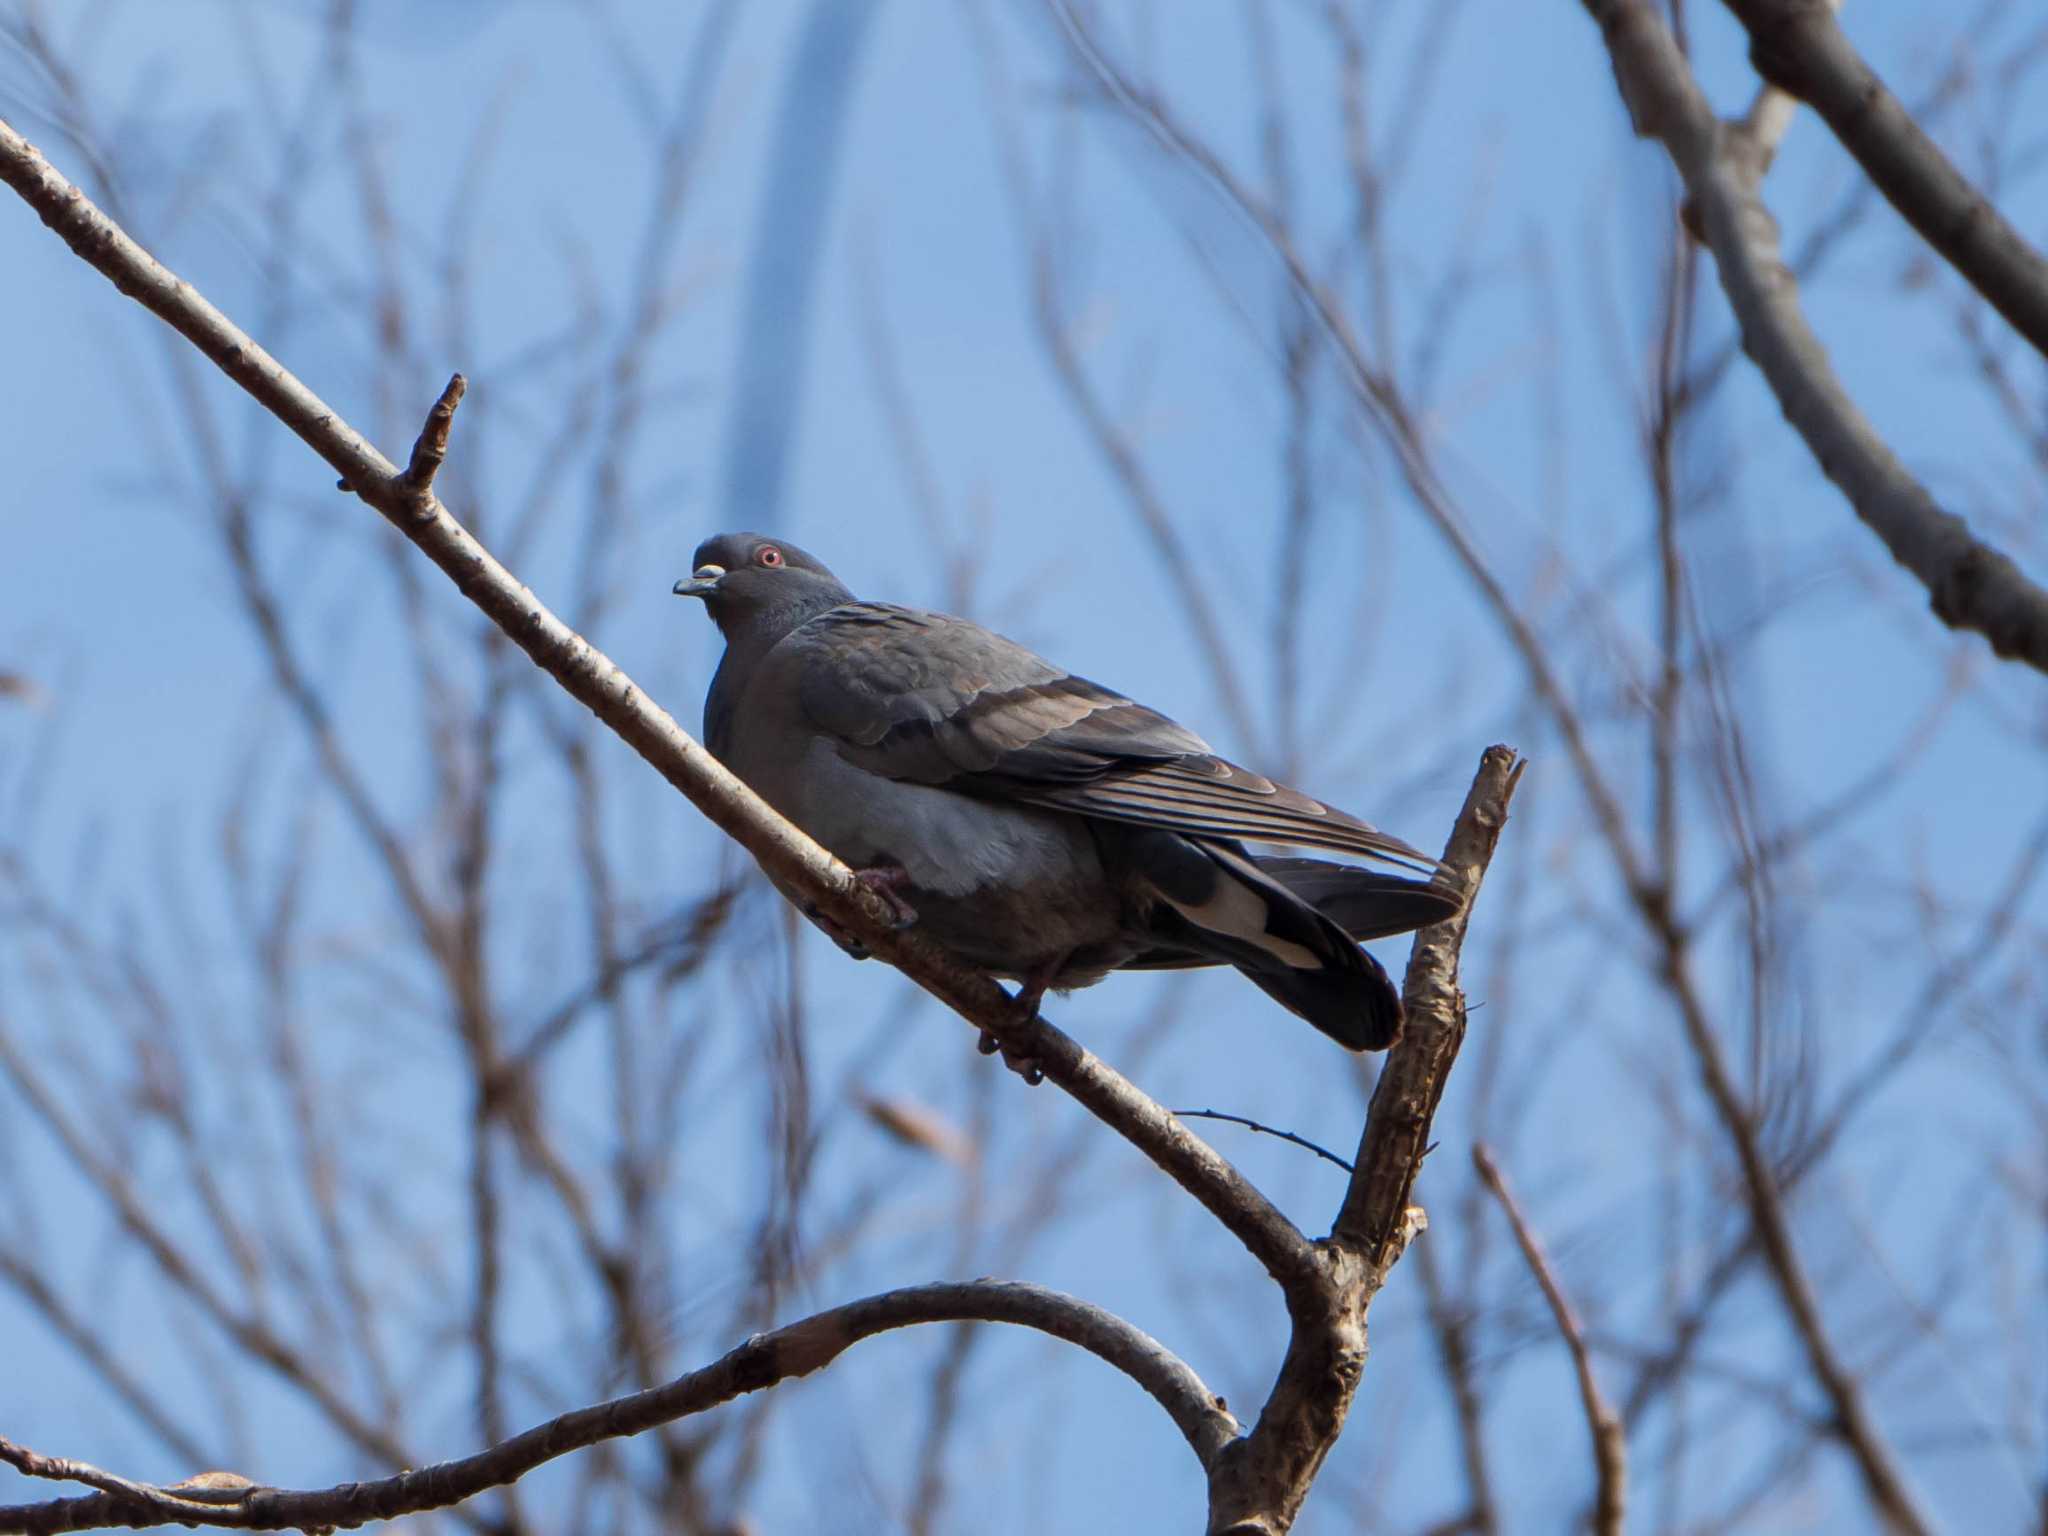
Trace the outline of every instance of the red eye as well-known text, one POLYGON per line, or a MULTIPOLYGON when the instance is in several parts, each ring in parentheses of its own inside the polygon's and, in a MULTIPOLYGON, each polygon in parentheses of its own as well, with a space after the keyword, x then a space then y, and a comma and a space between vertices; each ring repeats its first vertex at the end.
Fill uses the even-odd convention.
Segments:
POLYGON ((784 557, 780 550, 772 546, 764 546, 756 553, 756 559, 759 564, 769 567, 778 567, 784 563, 784 557))

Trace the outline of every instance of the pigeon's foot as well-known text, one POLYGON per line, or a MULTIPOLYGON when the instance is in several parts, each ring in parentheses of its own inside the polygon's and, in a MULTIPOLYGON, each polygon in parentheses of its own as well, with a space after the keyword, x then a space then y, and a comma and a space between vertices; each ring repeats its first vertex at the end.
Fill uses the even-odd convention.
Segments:
POLYGON ((909 873, 899 864, 879 864, 854 871, 854 878, 858 883, 881 899, 890 910, 893 927, 901 930, 916 924, 918 913, 901 892, 910 884, 909 873))
MULTIPOLYGON (((1019 1024, 1027 1024, 1036 1018, 1044 995, 1066 968, 1070 955, 1063 953, 1033 969, 1024 976, 1012 1001, 1019 1024)), ((993 1034, 983 1031, 978 1047, 984 1055, 1000 1051, 1007 1066, 1033 1085, 1043 1081, 1044 1073, 1041 1061, 999 1042, 993 1034)))
POLYGON ((1021 1022, 1028 1022, 1036 1017, 1044 995, 1066 969, 1071 953, 1061 953, 1049 961, 1043 962, 1026 973, 1013 1000, 1021 1022))
POLYGON ((1023 1078, 1028 1085, 1035 1086, 1044 1080, 1043 1066, 1037 1058, 1013 1049, 999 1041, 991 1032, 983 1031, 979 1036, 978 1049, 983 1055, 1001 1054, 1005 1065, 1023 1078))
POLYGON ((850 957, 856 960, 865 960, 871 958, 871 952, 862 940, 844 928, 826 913, 814 905, 805 904, 802 909, 805 916, 850 957))

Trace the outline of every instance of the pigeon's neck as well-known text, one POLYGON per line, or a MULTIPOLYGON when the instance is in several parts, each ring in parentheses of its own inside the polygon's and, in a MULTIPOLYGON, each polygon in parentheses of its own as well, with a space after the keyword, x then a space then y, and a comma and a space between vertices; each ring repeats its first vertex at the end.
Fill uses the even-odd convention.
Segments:
POLYGON ((772 604, 758 603, 736 613, 725 610, 714 597, 711 612, 727 643, 727 659, 742 652, 756 659, 798 628, 820 614, 854 600, 849 590, 828 577, 790 582, 787 597, 772 604))
POLYGON ((834 583, 829 589, 814 588, 795 601, 772 608, 755 609, 736 622, 719 624, 727 644, 705 701, 704 731, 706 744, 716 756, 724 757, 731 724, 745 686, 764 656, 790 634, 820 614, 854 600, 851 593, 834 583))

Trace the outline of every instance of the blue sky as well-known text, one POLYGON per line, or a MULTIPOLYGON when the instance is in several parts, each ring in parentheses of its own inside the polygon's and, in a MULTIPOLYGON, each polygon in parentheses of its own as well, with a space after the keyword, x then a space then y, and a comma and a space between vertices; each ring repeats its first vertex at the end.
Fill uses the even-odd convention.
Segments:
MULTIPOLYGON (((817 230, 806 333, 772 288, 749 309, 757 255, 795 225, 775 155, 791 60, 811 7, 740 6, 706 114, 699 168, 665 269, 676 309, 646 365, 654 422, 616 467, 630 519, 608 545, 605 583, 618 596, 594 638, 688 725, 716 659, 715 635, 666 595, 707 534, 763 525, 729 456, 736 398, 781 399, 788 452, 776 528, 827 559, 858 593, 943 606, 957 597, 883 403, 885 373, 897 380, 950 540, 976 558, 973 613, 1076 669, 1195 724, 1219 746, 1261 760, 1228 721, 1153 555, 1048 367, 1030 312, 1029 271, 966 10, 915 0, 847 7, 865 25, 817 230)), ((1710 1231, 1716 1185, 1673 1174, 1671 1134, 1649 1086, 1691 1087, 1561 753, 1469 582, 1334 403, 1316 434, 1331 506, 1310 549, 1282 545, 1271 317, 1285 311, 1280 273, 1240 218, 1104 110, 1061 109, 1072 76, 1055 28, 1035 6, 989 7, 1037 185, 1060 187, 1065 290, 1102 391, 1139 444, 1198 565, 1242 670, 1260 690, 1287 559, 1299 559, 1308 597, 1301 777, 1306 787, 1424 845, 1448 826, 1480 749, 1505 738, 1536 758, 1496 877, 1533 892, 1515 927, 1512 989, 1495 934, 1474 933, 1475 1031, 1498 1029, 1521 1130, 1509 1169, 1588 1306, 1618 1337, 1655 1330, 1662 1220, 1674 1209, 1710 1231)), ((208 531, 194 449, 172 411, 179 375, 156 327, 19 209, 0 206, 0 663, 36 676, 48 710, 0 712, 0 832, 83 911, 242 1003, 212 825, 257 763, 275 835, 308 769, 208 531), (162 908, 173 866, 198 890, 195 945, 162 908)), ((1628 133, 1594 29, 1576 5, 1389 7, 1371 77, 1376 129, 1410 134, 1392 210, 1403 350, 1442 349, 1429 429, 1477 540, 1556 644, 1613 778, 1639 796, 1642 745, 1616 722, 1652 630, 1647 494, 1634 438, 1664 166, 1628 133), (1445 14, 1438 93, 1410 128, 1412 45, 1445 14), (1471 294, 1444 327, 1425 306, 1438 275, 1471 262, 1471 294)), ((634 76, 672 93, 708 11, 700 6, 614 5, 622 48, 556 0, 447 4, 418 15, 392 0, 364 5, 372 133, 396 196, 403 286, 421 319, 417 366, 398 389, 374 364, 374 275, 345 161, 316 155, 288 308, 259 337, 354 423, 399 455, 448 371, 476 391, 457 427, 449 484, 502 520, 573 406, 531 359, 566 333, 608 338, 633 322, 627 304, 652 177, 634 76), (461 327, 434 304, 451 206, 472 209, 461 327)), ((1858 779, 1961 669, 1974 680, 1913 770, 1789 874, 1787 945, 1812 981, 1773 1015, 1799 1018, 1824 1084, 1881 1041, 1940 953, 1978 918, 2047 801, 2040 680, 1944 634, 1922 596, 1857 526, 1743 363, 1711 405, 1683 467, 1717 489, 1688 531, 1708 632, 1725 639, 1773 815, 1790 822, 1858 779)), ((258 126, 317 88, 318 6, 211 3, 45 8, 100 110, 99 133, 129 167, 143 238, 241 323, 257 329, 274 148, 258 126)), ((1954 331, 1948 289, 1909 286, 1910 244, 1880 209, 1834 255, 1808 309, 1859 401, 1933 488, 2046 576, 2039 471, 1989 405, 1954 331)), ((431 823, 384 528, 221 379, 201 378, 239 463, 269 463, 265 568, 285 589, 372 784, 409 826, 431 823)), ((1898 1325, 1888 1283, 1842 1280, 1860 1265, 1916 1295, 1943 1269, 1905 1230, 1966 1192, 1989 1148, 2024 1165, 2032 1123, 1988 1085, 1996 1058, 1961 1021, 1880 1100, 1800 1210, 1848 1328, 1898 1325)), ((986 1530, 1031 1529, 1022 1491, 1038 1487, 1062 1528, 1085 1511, 1111 1529, 1196 1519, 1198 1490, 1181 1446, 1132 1391, 1034 1339, 992 1347, 968 1383, 974 1410, 954 1481, 999 1499, 986 1530)), ((1277 1304, 1204 1221, 1118 1146, 1091 1158, 1071 1216, 1027 1257, 1025 1276, 1084 1293, 1180 1347, 1234 1406, 1262 1397, 1281 1337, 1277 1304)), ((1338 1142, 1355 1135, 1358 1082, 1322 1043, 1228 975, 1193 982, 1143 1081, 1169 1103, 1216 1104, 1338 1142)), ((836 1503, 843 1482, 884 1484, 916 1431, 881 1410, 918 1389, 931 1346, 888 1341, 804 1386, 779 1422, 759 1507, 769 1527, 888 1528, 886 1497, 836 1503)), ((1356 1416, 1303 1530, 1341 1530, 1369 1494, 1399 1524, 1441 1514, 1452 1450, 1413 1275, 1403 1270, 1375 1313, 1374 1356, 1356 1416)), ((820 942, 804 948, 806 982, 831 1001, 813 1044, 825 1079, 908 1093, 965 1117, 967 1039, 876 967, 850 968, 820 942)), ((1500 1351, 1495 1450, 1531 1509, 1568 1519, 1586 1482, 1562 1359, 1540 1331, 1501 1320, 1522 1303, 1504 1264, 1490 1295, 1500 1351)), ((1239 164, 1257 154, 1243 10, 1115 7, 1109 32, 1239 164)), ((322 1061, 341 1080, 375 1073, 394 1156, 433 1167, 452 1155, 448 1042, 337 996, 322 1061)), ((0 1431, 48 1451, 172 1477, 186 1471, 109 1406, 74 1359, 0 1297, 33 1393, 0 1393, 0 1431)), ((728 856, 620 746, 599 748, 638 909, 655 915, 728 856)), ((147 1276, 77 1207, 44 1216, 62 1268, 108 1306, 135 1306, 137 1366, 200 1396, 191 1361, 151 1331, 147 1276)), ((1300 216, 1332 240, 1346 211, 1329 154, 1330 60, 1290 7, 1276 58, 1303 151, 1300 216)), ((814 1303, 934 1276, 951 1188, 942 1169, 904 1174, 889 1240, 833 1275, 814 1303)), ((1913 1466, 1928 1500, 1958 1528, 2001 1528, 2027 1487, 1997 1448, 1968 1443, 1913 1466)), ((709 1058, 727 1102, 691 1130, 752 1152, 746 1029, 759 984, 744 955, 698 1004, 727 1022, 709 1058)), ((1828 216, 1853 183, 1832 141, 1801 118, 1769 183, 1791 244, 1828 216)), ((1915 1355, 1879 1405, 1910 1440, 1978 1418, 1994 1388, 1915 1355)), ((251 1473, 279 1482, 367 1471, 253 1385, 251 1473)), ((1934 10, 1855 16, 1858 39, 1911 99, 1954 44, 1934 10)), ((506 852, 507 889, 542 888, 560 867, 560 786, 543 767, 515 762, 520 822, 532 830, 506 852)), ((519 565, 544 600, 567 606, 579 580, 582 503, 598 467, 573 451, 563 510, 519 565)), ((314 898, 324 922, 370 941, 391 931, 386 893, 335 829, 314 898)), ((1016 1170, 1067 1133, 1078 1111, 1004 1081, 993 1092, 992 1167, 1016 1170)), ((694 1160, 677 1222, 694 1245, 746 1227, 759 1168, 694 1160)), ((1273 1142, 1217 1141, 1308 1227, 1328 1218, 1334 1171, 1273 1142)), ((0 1011, 34 1040, 91 1054, 89 1010, 61 1016, 23 950, 0 957, 0 1011)), ((545 901, 507 934, 505 964, 537 997, 573 986, 582 958, 545 901)), ((1075 997, 1060 1022, 1115 1059, 1155 985, 1128 977, 1075 997)), ((1720 1354, 1765 1374, 1788 1358, 1770 1305, 1752 1280, 1720 1354)), ((0 63, 0 110, 74 173, 84 173, 38 107, 48 90, 13 56, 0 63)), ((1824 1451, 1777 1528, 1835 1529, 1861 1513, 1824 1451)), ((1696 19, 1709 87, 1734 108, 1749 88, 1739 46, 1717 11, 1696 19)), ((471 1444, 466 1405, 422 1382, 422 1442, 452 1454, 471 1444)), ((1695 895, 1713 884, 1725 852, 1709 792, 1687 802, 1695 895)), ((574 1350, 583 1318, 555 1315, 538 1271, 515 1280, 522 1321, 574 1350)), ((1954 110, 1943 131, 1970 166, 1969 146, 1999 126, 1992 86, 1954 110)), ((1461 1174, 1476 1088, 1460 1079, 1438 1124, 1461 1174)), ((1726 347, 1729 327, 1708 265, 1695 356, 1726 347)), ((1706 977, 1715 1004, 1739 1015, 1746 983, 1732 963, 1706 977)), ((565 1051, 555 1089, 573 1102, 596 1060, 565 1051)), ((428 587, 432 624, 466 635, 459 597, 428 587)), ((2024 227, 2038 229, 2040 188, 2022 176, 2007 196, 2024 227)), ((2031 892, 2021 919, 2037 961, 2048 904, 2031 892)), ((1731 1463, 1769 1449, 1739 1414, 1731 1463)), ((61 1179, 32 1137, 0 1148, 61 1179)), ((1472 1236, 1441 1220, 1429 1240, 1455 1256, 1472 1236)))

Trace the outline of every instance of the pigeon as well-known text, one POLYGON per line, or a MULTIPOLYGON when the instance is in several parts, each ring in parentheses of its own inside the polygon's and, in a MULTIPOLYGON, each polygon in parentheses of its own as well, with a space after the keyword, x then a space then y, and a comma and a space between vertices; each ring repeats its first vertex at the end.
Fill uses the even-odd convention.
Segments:
MULTIPOLYGON (((856 598, 821 562, 792 544, 756 533, 726 533, 703 542, 673 593, 703 601, 726 646, 704 705, 704 739, 712 753, 783 815, 853 868, 902 926, 911 924, 967 963, 1019 984, 1018 1007, 1031 1018, 1046 992, 1088 987, 1113 971, 1231 965, 1283 1006, 1350 1050, 1383 1050, 1400 1037, 1402 1003, 1385 970, 1357 941, 1410 931, 1455 915, 1460 899, 1442 884, 1314 858, 1253 856, 1247 842, 1358 854, 1433 874, 1437 861, 1341 811, 1224 759, 1184 726, 963 618, 856 598)), ((811 919, 858 956, 860 945, 779 882, 811 919)))

